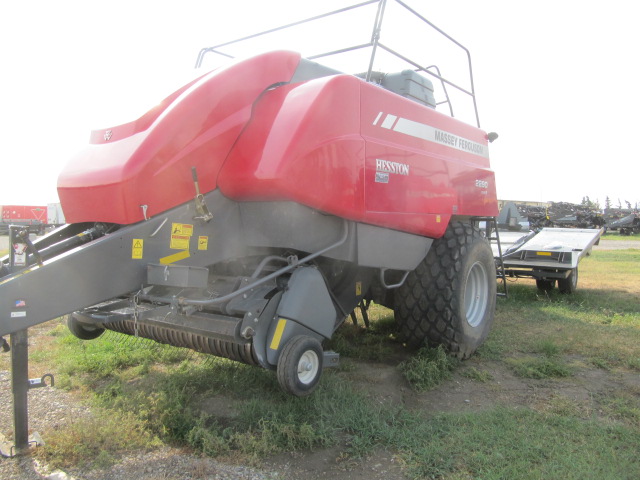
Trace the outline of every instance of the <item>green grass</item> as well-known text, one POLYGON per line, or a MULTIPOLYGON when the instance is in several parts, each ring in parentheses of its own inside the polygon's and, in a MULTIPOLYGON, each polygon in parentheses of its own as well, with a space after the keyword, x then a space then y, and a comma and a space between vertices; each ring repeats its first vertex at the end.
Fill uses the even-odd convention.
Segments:
POLYGON ((551 478, 574 479, 636 479, 640 471, 640 463, 635 452, 640 442, 640 434, 637 429, 620 426, 604 426, 594 421, 585 421, 568 416, 540 414, 526 409, 498 408, 489 411, 470 414, 452 414, 440 415, 429 422, 416 425, 414 433, 424 439, 421 445, 415 445, 416 438, 412 435, 400 442, 410 478, 474 479, 532 479, 551 478))
POLYGON ((619 387, 582 400, 558 393, 534 402, 493 406, 480 411, 436 414, 422 401, 416 409, 377 396, 376 388, 356 387, 348 380, 357 376, 358 362, 382 362, 403 372, 417 399, 423 398, 421 392, 447 381, 469 381, 481 387, 503 391, 491 372, 496 365, 525 382, 578 382, 581 369, 600 368, 613 379, 640 373, 640 311, 636 286, 640 279, 640 251, 598 251, 581 263, 579 290, 569 297, 553 291, 548 295, 539 292, 530 279, 510 284, 510 298, 499 300, 493 331, 472 362, 457 365, 439 349, 426 349, 408 357, 397 338, 392 313, 375 305, 371 311, 371 327, 368 331, 347 321, 328 346, 343 355, 342 367, 326 371, 315 394, 305 398, 290 397, 280 391, 273 372, 150 342, 109 334, 90 342, 80 342, 61 329, 53 331, 53 347, 39 359, 55 366, 57 384, 84 392, 99 413, 97 422, 81 420, 42 434, 48 444, 38 451, 52 467, 74 464, 90 467, 109 465, 125 451, 145 451, 161 442, 190 448, 206 455, 253 464, 282 452, 306 452, 339 445, 341 458, 364 458, 379 447, 394 452, 409 478, 468 479, 537 478, 613 479, 640 478, 640 388, 619 387))
MULTIPOLYGON (((219 359, 209 361, 197 354, 190 361, 151 371, 137 382, 110 381, 96 391, 100 411, 112 412, 86 424, 75 423, 53 432, 46 432, 47 445, 38 451, 52 465, 108 466, 124 450, 144 450, 157 444, 159 438, 168 443, 187 445, 208 455, 252 463, 282 452, 306 451, 343 444, 343 456, 357 458, 367 456, 376 446, 392 449, 401 457, 410 478, 500 478, 624 478, 628 472, 640 472, 636 450, 640 442, 640 429, 624 424, 607 425, 565 414, 539 413, 524 409, 498 407, 485 412, 449 414, 432 417, 386 402, 370 402, 363 393, 358 393, 337 373, 327 372, 320 387, 310 398, 287 397, 277 389, 269 372, 219 359), (222 394, 229 397, 233 412, 225 417, 211 413, 203 413, 203 403, 222 394)), ((632 399, 610 401, 611 416, 630 418, 637 423, 637 407, 632 399)), ((116 356, 128 356, 121 349, 116 356)))
POLYGON ((602 235, 601 238, 608 240, 640 240, 640 234, 625 235, 621 235, 618 231, 608 231, 608 232, 602 235))
POLYGON ((479 351, 480 356, 490 359, 503 359, 526 354, 549 356, 545 349, 552 348, 557 354, 582 356, 594 364, 608 368, 621 367, 636 369, 640 366, 639 350, 640 338, 640 251, 636 250, 599 251, 580 262, 580 276, 577 291, 571 295, 561 295, 557 289, 548 294, 538 291, 533 281, 524 279, 509 284, 509 299, 500 299, 493 330, 488 340, 479 351))

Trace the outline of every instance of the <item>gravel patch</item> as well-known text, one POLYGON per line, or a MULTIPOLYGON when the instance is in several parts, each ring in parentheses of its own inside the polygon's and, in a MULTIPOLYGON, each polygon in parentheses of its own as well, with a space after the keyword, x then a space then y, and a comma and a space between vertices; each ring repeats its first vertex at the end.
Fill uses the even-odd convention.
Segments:
MULTIPOLYGON (((164 447, 151 452, 135 453, 121 458, 119 462, 108 470, 85 470, 71 467, 67 472, 53 471, 30 456, 25 456, 10 458, 0 458, 0 480, 6 480, 185 480, 205 479, 210 480, 283 480, 287 478, 284 472, 279 473, 263 471, 245 466, 236 466, 221 463, 213 459, 200 457, 185 450, 164 447)), ((84 405, 70 393, 55 387, 47 387, 30 390, 28 394, 29 429, 30 433, 58 428, 72 421, 79 421, 92 415, 90 408, 84 405)), ((10 441, 13 437, 13 404, 10 371, 0 369, 0 433, 10 441)), ((33 341, 33 334, 37 335, 36 329, 30 329, 30 345, 33 341)))

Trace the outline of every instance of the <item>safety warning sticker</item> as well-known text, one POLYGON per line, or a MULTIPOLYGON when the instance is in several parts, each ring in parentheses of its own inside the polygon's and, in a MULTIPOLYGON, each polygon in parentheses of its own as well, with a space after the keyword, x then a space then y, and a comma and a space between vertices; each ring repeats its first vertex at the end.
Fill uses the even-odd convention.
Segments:
POLYGON ((208 248, 208 236, 199 236, 198 239, 198 250, 207 250, 208 248))
POLYGON ((142 239, 133 239, 132 242, 132 259, 142 259, 143 257, 143 248, 144 240, 142 239))
POLYGON ((190 235, 183 235, 171 234, 170 249, 185 250, 189 248, 190 235))
POLYGON ((173 223, 172 226, 172 235, 181 235, 192 236, 193 234, 193 225, 189 224, 173 223))

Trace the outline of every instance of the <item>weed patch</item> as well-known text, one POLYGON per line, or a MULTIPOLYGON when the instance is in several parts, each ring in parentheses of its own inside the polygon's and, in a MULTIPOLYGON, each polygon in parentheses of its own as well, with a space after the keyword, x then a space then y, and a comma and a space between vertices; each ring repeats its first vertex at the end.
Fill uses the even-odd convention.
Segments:
POLYGON ((640 389, 634 392, 626 391, 615 391, 605 397, 600 399, 601 407, 606 415, 610 418, 635 427, 640 427, 640 389))
POLYGON ((36 450, 36 456, 55 467, 66 467, 74 465, 89 468, 106 468, 112 465, 122 453, 134 450, 142 450, 160 446, 159 440, 147 430, 146 425, 134 415, 118 411, 97 410, 91 418, 84 418, 80 421, 70 423, 58 428, 46 431, 47 444, 36 450))
POLYGON ((483 383, 487 383, 493 380, 493 377, 491 373, 485 370, 478 369, 474 367, 470 367, 461 370, 459 374, 466 378, 467 378, 483 383))
POLYGON ((507 364, 511 367, 515 374, 523 378, 538 379, 543 379, 563 377, 567 377, 572 374, 571 370, 560 360, 556 358, 542 357, 525 357, 521 358, 513 358, 507 359, 507 364))
POLYGON ((457 364, 455 360, 447 355, 442 346, 435 348, 430 348, 424 347, 408 360, 401 363, 398 367, 412 387, 419 392, 431 389, 438 385, 443 381, 451 378, 451 372, 457 364))

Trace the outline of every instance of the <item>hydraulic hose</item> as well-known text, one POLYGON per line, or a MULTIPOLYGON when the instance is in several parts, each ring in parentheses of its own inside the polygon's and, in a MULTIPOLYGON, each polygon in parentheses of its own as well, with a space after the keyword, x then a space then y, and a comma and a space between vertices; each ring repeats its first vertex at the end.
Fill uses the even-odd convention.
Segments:
POLYGON ((260 285, 278 277, 296 268, 301 265, 309 262, 314 259, 343 244, 347 241, 349 230, 347 221, 343 219, 343 233, 340 239, 336 242, 322 249, 284 267, 260 279, 233 292, 223 296, 211 299, 196 300, 183 297, 162 297, 150 295, 140 295, 140 299, 151 302, 174 303, 181 305, 208 306, 228 301, 260 285))

